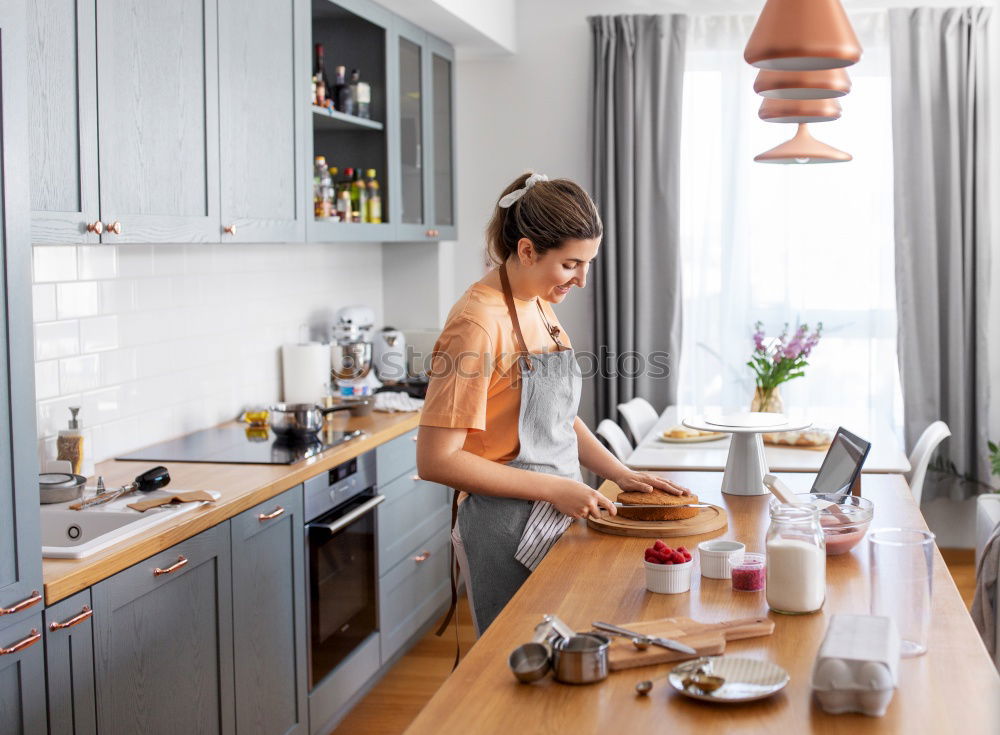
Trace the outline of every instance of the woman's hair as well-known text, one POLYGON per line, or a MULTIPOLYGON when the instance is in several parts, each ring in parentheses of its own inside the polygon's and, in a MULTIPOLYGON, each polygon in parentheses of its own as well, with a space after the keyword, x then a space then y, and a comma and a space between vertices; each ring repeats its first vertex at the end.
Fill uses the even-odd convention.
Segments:
MULTIPOLYGON (((498 201, 486 230, 487 252, 490 260, 497 265, 501 264, 517 251, 517 243, 522 238, 529 238, 539 255, 561 246, 568 239, 593 239, 602 237, 603 227, 600 216, 592 199, 579 185, 567 179, 537 180, 509 207, 501 207, 498 201)), ((505 188, 499 199, 521 188, 532 174, 528 171, 517 178, 505 188)))

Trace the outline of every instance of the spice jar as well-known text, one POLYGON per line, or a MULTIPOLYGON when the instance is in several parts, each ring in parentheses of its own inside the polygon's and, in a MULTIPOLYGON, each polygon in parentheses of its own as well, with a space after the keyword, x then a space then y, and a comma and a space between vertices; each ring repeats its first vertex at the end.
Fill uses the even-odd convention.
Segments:
POLYGON ((819 509, 813 506, 780 504, 772 507, 770 515, 771 520, 766 539, 767 568, 766 573, 766 599, 771 609, 777 613, 798 614, 815 612, 821 608, 825 599, 825 582, 826 556, 824 535, 819 519, 819 509))

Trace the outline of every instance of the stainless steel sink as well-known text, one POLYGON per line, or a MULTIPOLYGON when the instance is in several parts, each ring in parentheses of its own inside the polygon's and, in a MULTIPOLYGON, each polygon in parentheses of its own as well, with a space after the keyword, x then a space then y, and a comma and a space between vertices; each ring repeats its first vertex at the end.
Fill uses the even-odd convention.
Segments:
MULTIPOLYGON (((61 558, 78 559, 87 557, 151 528, 170 521, 205 504, 204 502, 194 502, 162 506, 141 513, 126 507, 128 503, 136 500, 135 495, 81 511, 68 509, 69 503, 41 505, 41 526, 42 556, 48 558, 61 558)), ((155 497, 156 493, 143 494, 143 499, 155 497)))

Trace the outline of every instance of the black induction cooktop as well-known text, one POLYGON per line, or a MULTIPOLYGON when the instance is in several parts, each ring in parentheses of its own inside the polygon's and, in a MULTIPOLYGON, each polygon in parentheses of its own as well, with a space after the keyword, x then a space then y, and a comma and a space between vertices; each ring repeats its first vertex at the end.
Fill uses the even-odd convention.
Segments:
POLYGON ((303 440, 294 440, 278 437, 267 427, 251 427, 241 423, 233 423, 200 431, 125 454, 116 459, 140 461, 288 465, 301 461, 355 438, 356 434, 340 430, 324 429, 311 439, 303 440))

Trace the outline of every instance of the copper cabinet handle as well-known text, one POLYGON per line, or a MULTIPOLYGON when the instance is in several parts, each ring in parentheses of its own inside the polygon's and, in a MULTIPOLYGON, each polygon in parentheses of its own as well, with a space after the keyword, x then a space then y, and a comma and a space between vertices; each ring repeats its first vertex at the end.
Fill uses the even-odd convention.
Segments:
POLYGON ((413 442, 417 442, 418 441, 418 437, 419 436, 415 435, 411 437, 411 439, 413 442))
POLYGON ((36 643, 41 639, 42 635, 38 630, 33 628, 27 637, 8 647, 0 647, 0 655, 3 655, 15 653, 36 643))
POLYGON ((269 513, 262 513, 258 514, 258 518, 259 522, 264 522, 276 518, 281 515, 285 513, 285 509, 279 505, 276 509, 269 513))
POLYGON ((183 556, 179 556, 177 561, 173 564, 164 569, 158 567, 153 569, 153 575, 158 576, 171 573, 188 564, 188 559, 183 556))
POLYGON ((412 558, 417 563, 421 563, 427 560, 431 556, 431 552, 428 550, 424 550, 422 553, 412 558))
POLYGON ((59 622, 52 622, 49 626, 50 631, 55 631, 72 627, 88 619, 93 616, 93 611, 90 607, 85 605, 82 609, 81 612, 65 621, 59 622))
POLYGON ((29 597, 19 602, 8 608, 0 607, 0 615, 7 615, 14 614, 41 602, 42 596, 39 591, 34 590, 29 597))
POLYGON ((230 225, 223 227, 223 233, 235 236, 237 232, 237 226, 234 224, 230 224, 230 225))
POLYGON ((119 236, 122 232, 122 225, 120 221, 116 220, 111 223, 105 224, 105 228, 111 233, 119 236))
POLYGON ((98 220, 92 223, 88 223, 86 226, 87 231, 99 235, 104 231, 104 226, 102 222, 98 220))
POLYGON ((431 229, 428 229, 425 234, 426 234, 427 237, 432 237, 434 233, 435 232, 431 229))
POLYGON ((416 482, 421 480, 420 476, 417 474, 413 474, 415 475, 411 475, 411 480, 416 482))

